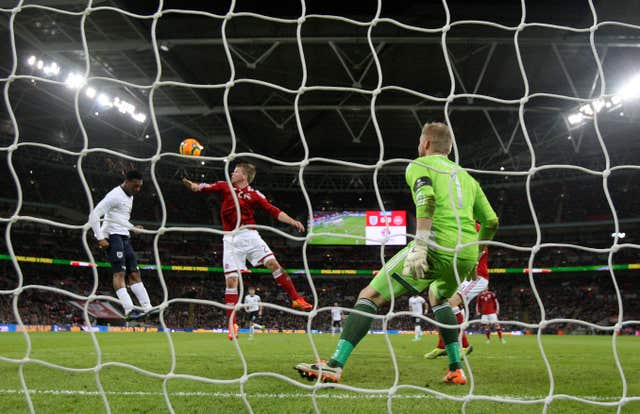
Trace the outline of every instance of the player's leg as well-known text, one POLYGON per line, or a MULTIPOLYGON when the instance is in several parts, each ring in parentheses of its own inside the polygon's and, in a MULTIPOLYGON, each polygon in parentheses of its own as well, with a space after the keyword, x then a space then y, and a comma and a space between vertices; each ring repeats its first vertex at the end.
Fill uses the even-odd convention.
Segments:
POLYGON ((238 329, 237 324, 237 318, 233 310, 239 299, 238 292, 238 282, 241 272, 244 267, 246 257, 242 250, 236 248, 234 244, 234 236, 227 235, 223 237, 223 264, 225 280, 225 294, 224 299, 226 307, 227 322, 229 329, 228 339, 232 340, 238 329))
POLYGON ((335 321, 332 321, 331 328, 331 335, 335 337, 336 327, 335 321))
POLYGON ((499 339, 499 342, 503 344, 507 341, 503 338, 503 334, 501 326, 498 322, 497 314, 492 314, 491 317, 491 321, 499 339))
MULTIPOLYGON (((454 271, 453 257, 435 252, 429 252, 429 269, 426 277, 436 279, 429 285, 429 301, 436 321, 441 324, 454 326, 458 324, 454 313, 448 300, 457 291, 457 282, 454 271)), ((462 369, 457 327, 451 327, 439 326, 439 330, 443 340, 449 361, 449 372, 444 379, 445 383, 466 384, 466 378, 462 369)), ((459 274, 468 274, 472 269, 474 265, 473 261, 458 259, 456 265, 459 274)))
POLYGON ((481 322, 484 327, 486 339, 486 343, 490 343, 491 327, 488 316, 483 314, 481 317, 481 322))
POLYGON ((414 330, 414 336, 413 340, 416 341, 420 340, 422 335, 421 328, 421 322, 420 318, 414 318, 414 325, 415 323, 414 330))
POLYGON ((125 318, 127 317, 133 309, 134 305, 132 300, 126 288, 125 277, 126 267, 125 263, 123 238, 119 235, 109 235, 109 243, 108 258, 110 262, 113 273, 113 287, 117 296, 123 306, 125 318))
POLYGON ((265 266, 271 271, 275 281, 287 294, 292 303, 292 308, 300 310, 311 310, 313 306, 307 302, 304 298, 300 296, 293 283, 290 277, 286 271, 272 254, 272 255, 263 260, 265 266))
MULTIPOLYGON (((454 310, 458 323, 462 324, 464 320, 464 304, 470 304, 488 285, 488 279, 478 275, 475 280, 468 280, 461 283, 456 295, 449 299, 449 302, 454 310)), ((464 330, 462 330, 461 337, 461 343, 466 355, 471 353, 473 349, 469 342, 466 334, 464 330)))
POLYGON ((409 281, 402 279, 401 272, 409 248, 406 247, 389 260, 372 281, 360 293, 353 309, 359 313, 351 312, 347 318, 335 351, 327 363, 320 362, 313 364, 298 364, 295 368, 304 376, 310 378, 320 377, 325 381, 339 382, 343 368, 354 349, 370 329, 373 319, 371 315, 375 315, 379 307, 388 302, 392 295, 396 297, 406 292, 408 287, 419 294, 428 284, 426 280, 416 281, 410 278, 411 282, 418 285, 417 289, 411 286, 409 281))
POLYGON ((126 271, 128 276, 130 289, 133 292, 144 312, 150 311, 152 307, 148 293, 141 279, 141 277, 137 263, 137 257, 131 246, 128 239, 124 240, 126 267, 126 271))

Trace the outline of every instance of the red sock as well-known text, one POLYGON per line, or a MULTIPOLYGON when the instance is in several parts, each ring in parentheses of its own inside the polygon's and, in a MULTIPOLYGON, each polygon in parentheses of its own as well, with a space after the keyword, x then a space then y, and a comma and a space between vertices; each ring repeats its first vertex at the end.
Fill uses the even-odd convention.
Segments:
MULTIPOLYGON (((463 348, 467 348, 469 347, 469 343, 465 332, 463 330, 462 332, 462 346, 463 348)), ((462 312, 458 312, 457 314, 456 312, 456 317, 458 324, 462 324, 464 320, 464 317, 462 312)))
MULTIPOLYGON (((238 294, 236 288, 226 288, 225 293, 225 305, 230 306, 234 306, 238 301, 238 294)), ((230 308, 226 310, 227 314, 227 322, 228 320, 230 325, 231 323, 236 324, 237 322, 236 314, 234 314, 233 322, 231 322, 231 315, 233 310, 234 309, 230 308)))
POLYGON ((274 274, 274 278, 276 282, 287 294, 292 301, 298 299, 299 295, 289 276, 286 272, 279 268, 274 274))
POLYGON ((444 343, 441 335, 439 334, 438 333, 439 341, 437 347, 437 348, 441 349, 445 349, 444 343))
POLYGON ((488 340, 490 340, 491 329, 490 331, 490 329, 486 329, 485 332, 485 334, 488 340))
POLYGON ((498 335, 500 340, 502 340, 502 330, 500 327, 496 329, 496 331, 498 335))

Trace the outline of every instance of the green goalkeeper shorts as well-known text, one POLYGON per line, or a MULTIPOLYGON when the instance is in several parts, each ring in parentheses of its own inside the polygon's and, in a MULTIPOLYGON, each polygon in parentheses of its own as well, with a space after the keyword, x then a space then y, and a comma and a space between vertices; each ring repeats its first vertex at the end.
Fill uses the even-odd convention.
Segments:
MULTIPOLYGON (((433 291, 436 297, 441 300, 449 298, 454 295, 458 287, 454 270, 453 256, 436 251, 429 251, 427 257, 429 268, 423 279, 416 280, 410 275, 402 275, 404 262, 412 242, 390 259, 369 284, 388 301, 393 297, 397 297, 407 292, 417 294, 428 288, 433 291), (392 279, 390 287, 387 275, 392 279)), ((457 263, 457 270, 461 281, 465 279, 471 272, 477 263, 473 260, 458 258, 457 263)))

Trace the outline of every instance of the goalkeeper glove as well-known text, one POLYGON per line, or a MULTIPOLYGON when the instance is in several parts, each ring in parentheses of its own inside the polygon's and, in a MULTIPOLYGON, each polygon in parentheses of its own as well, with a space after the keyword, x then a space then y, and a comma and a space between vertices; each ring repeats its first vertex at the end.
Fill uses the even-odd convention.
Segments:
POLYGON ((428 253, 428 246, 427 241, 429 237, 429 233, 424 234, 416 234, 414 245, 409 250, 403 266, 403 274, 412 276, 416 280, 423 279, 429 268, 427 259, 428 253))

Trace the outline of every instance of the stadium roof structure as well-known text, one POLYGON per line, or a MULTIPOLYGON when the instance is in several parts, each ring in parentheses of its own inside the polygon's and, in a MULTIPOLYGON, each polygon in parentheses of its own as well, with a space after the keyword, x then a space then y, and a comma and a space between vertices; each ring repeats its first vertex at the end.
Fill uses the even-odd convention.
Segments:
MULTIPOLYGON (((147 115, 142 123, 100 110, 99 102, 79 97, 81 115, 92 147, 105 147, 131 155, 148 157, 157 150, 149 114, 148 89, 111 82, 108 78, 149 86, 156 80, 157 68, 151 37, 153 19, 138 19, 114 10, 102 9, 87 14, 85 27, 90 63, 91 86, 112 96, 121 96, 147 115)), ((383 19, 370 30, 382 71, 382 92, 376 97, 375 111, 384 144, 384 159, 414 157, 421 123, 444 119, 444 103, 384 87, 394 85, 442 99, 450 95, 451 81, 442 48, 442 31, 427 33, 404 28, 383 19)), ((374 18, 377 2, 328 2, 309 0, 301 33, 307 76, 306 86, 332 86, 373 90, 378 84, 376 65, 367 38, 368 27, 350 21, 309 16, 323 13, 364 22, 374 18)), ((301 123, 311 156, 374 164, 381 151, 370 110, 372 95, 351 90, 309 90, 300 96, 301 123)), ((588 33, 541 26, 528 26, 518 33, 518 44, 531 94, 546 93, 586 99, 598 98, 602 88, 588 33)), ((480 94, 508 100, 521 99, 526 88, 518 64, 513 30, 470 23, 451 25, 445 39, 457 94, 480 94)), ((519 103, 503 104, 485 99, 460 97, 450 102, 449 111, 463 166, 475 169, 525 171, 531 165, 531 154, 519 123, 519 103)), ((254 152, 284 161, 302 160, 303 148, 294 113, 295 94, 264 84, 239 82, 229 89, 228 104, 240 152, 254 152)), ((165 12, 155 26, 163 82, 199 84, 225 84, 231 76, 222 38, 223 20, 207 16, 165 12)), ((272 22, 245 13, 227 20, 224 28, 238 79, 252 78, 295 91, 302 83, 302 68, 294 23, 272 22)), ((224 104, 224 89, 162 84, 152 94, 164 151, 174 151, 183 138, 194 135, 206 145, 209 155, 221 156, 229 151, 231 142, 224 104)), ((538 95, 524 104, 524 118, 537 164, 571 164, 602 170, 605 163, 592 121, 574 129, 567 123, 567 116, 580 102, 538 95)), ((77 151, 82 141, 74 109, 74 93, 63 85, 14 79, 8 92, 23 138, 77 151)), ((84 73, 84 54, 81 33, 82 17, 25 6, 14 18, 18 74, 33 74, 33 68, 24 62, 31 56, 56 63, 66 72, 84 73)), ((640 29, 603 24, 594 32, 594 42, 605 73, 606 94, 614 94, 640 70, 640 29)), ((614 165, 637 163, 640 141, 634 138, 638 131, 637 104, 599 117, 599 126, 614 165)), ((587 0, 566 2, 528 1, 526 22, 589 28, 594 22, 587 0)), ((519 0, 474 2, 453 0, 447 2, 452 21, 481 20, 516 27, 522 17, 519 0)), ((441 1, 384 1, 380 17, 423 28, 440 29, 445 23, 445 10, 441 1)), ((302 12, 297 2, 237 1, 235 12, 250 12, 294 20, 302 12)), ((599 22, 618 21, 630 24, 640 23, 634 1, 594 2, 599 22)), ((0 77, 6 77, 11 67, 10 13, 1 13, 0 77)), ((95 0, 92 7, 116 7, 131 13, 151 15, 156 11, 157 2, 95 0)), ((225 15, 230 2, 168 2, 163 9, 184 8, 225 15)), ((86 0, 55 0, 51 1, 24 1, 77 12, 86 8, 86 0)), ((13 129, 3 101, 0 119, 3 146, 13 138, 13 129)), ((18 1, 1 0, 0 8, 11 9, 18 1)))

